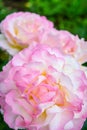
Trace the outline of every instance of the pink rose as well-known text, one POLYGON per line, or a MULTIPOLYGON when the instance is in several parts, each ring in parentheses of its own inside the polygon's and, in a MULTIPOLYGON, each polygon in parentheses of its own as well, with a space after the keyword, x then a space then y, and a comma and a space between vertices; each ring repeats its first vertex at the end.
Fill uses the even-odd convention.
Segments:
POLYGON ((87 41, 84 41, 83 37, 81 40, 78 36, 76 36, 67 31, 61 30, 60 31, 55 29, 51 29, 51 30, 50 32, 46 32, 48 33, 42 37, 41 43, 45 44, 49 44, 49 45, 54 47, 54 46, 59 48, 64 54, 68 54, 71 55, 81 64, 85 62, 87 62, 87 41))
POLYGON ((0 72, 0 101, 1 109, 3 112, 4 119, 7 124, 8 124, 10 128, 12 128, 16 130, 22 128, 30 130, 80 130, 87 116, 87 79, 84 72, 80 69, 78 62, 76 62, 74 58, 68 55, 64 55, 56 48, 52 48, 46 45, 38 44, 37 45, 33 44, 29 47, 30 48, 25 49, 14 56, 12 60, 4 67, 2 72, 0 72))
POLYGON ((32 42, 40 42, 41 37, 46 33, 44 32, 46 32, 52 28, 53 28, 53 23, 51 21, 47 20, 48 19, 44 16, 41 16, 37 14, 28 12, 18 12, 11 14, 6 17, 1 23, 0 25, 1 33, 3 34, 0 34, 0 47, 1 47, 6 50, 12 55, 16 54, 19 51, 24 48, 29 46, 32 42))

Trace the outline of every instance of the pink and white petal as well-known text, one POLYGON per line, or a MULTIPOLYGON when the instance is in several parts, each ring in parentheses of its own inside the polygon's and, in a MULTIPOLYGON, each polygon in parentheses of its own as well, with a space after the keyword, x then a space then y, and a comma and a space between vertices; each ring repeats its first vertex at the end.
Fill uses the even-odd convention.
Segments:
POLYGON ((15 127, 15 120, 17 117, 18 116, 14 113, 12 111, 11 107, 9 105, 5 104, 4 111, 4 120, 9 126, 9 127, 14 129, 15 127))
POLYGON ((13 56, 14 55, 17 53, 18 53, 18 49, 15 48, 10 45, 6 39, 3 34, 0 34, 0 47, 4 50, 6 50, 9 54, 13 56))
POLYGON ((56 113, 54 117, 51 121, 49 125, 49 129, 52 130, 63 130, 66 123, 72 119, 73 117, 73 112, 65 110, 64 111, 60 113, 56 113))
MULTIPOLYGON (((17 100, 18 97, 21 101, 23 99, 20 99, 20 93, 19 93, 15 90, 13 90, 11 91, 6 95, 6 99, 5 100, 7 104, 11 106, 13 112, 17 115, 21 115, 24 119, 26 123, 30 123, 32 120, 32 118, 29 112, 32 111, 31 106, 28 104, 27 104, 29 109, 27 113, 26 109, 23 107, 23 103, 22 105, 20 104, 19 103, 17 100), (10 99, 10 97, 11 97, 11 98, 10 99)), ((26 101, 25 100, 25 102, 26 102, 26 101)), ((26 106, 26 103, 25 104, 26 106)), ((31 112, 31 114, 32 114, 32 113, 31 112)))
POLYGON ((15 126, 17 130, 19 129, 23 129, 27 127, 28 127, 28 126, 24 120, 21 116, 17 116, 17 118, 15 120, 15 126))
POLYGON ((67 123, 66 124, 64 128, 64 130, 81 130, 81 129, 83 125, 85 120, 80 118, 75 119, 71 120, 67 123))

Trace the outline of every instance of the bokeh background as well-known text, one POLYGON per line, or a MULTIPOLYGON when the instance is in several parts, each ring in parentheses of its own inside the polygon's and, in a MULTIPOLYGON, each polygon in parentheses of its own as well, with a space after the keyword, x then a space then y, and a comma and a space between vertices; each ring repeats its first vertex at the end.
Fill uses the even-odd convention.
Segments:
MULTIPOLYGON (((46 16, 49 20, 53 21, 56 29, 63 30, 67 30, 75 35, 78 35, 80 39, 81 38, 85 38, 83 39, 87 40, 87 0, 0 0, 0 22, 9 14, 14 12, 21 11, 27 11, 37 13, 41 15, 42 15, 46 16)), ((11 57, 10 58, 9 54, 4 51, 0 49, 0 71, 1 71, 4 65, 8 62, 11 57)), ((0 130, 11 130, 5 123, 1 114, 0 115, 0 130)), ((86 120, 83 126, 82 130, 87 130, 87 122, 86 120)), ((85 64, 86 66, 87 64, 87 63, 85 64)))

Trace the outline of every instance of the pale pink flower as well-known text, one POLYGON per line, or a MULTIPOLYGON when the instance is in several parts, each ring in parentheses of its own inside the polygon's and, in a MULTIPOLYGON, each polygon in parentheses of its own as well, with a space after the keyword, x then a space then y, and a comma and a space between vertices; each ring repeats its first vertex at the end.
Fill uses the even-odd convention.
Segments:
POLYGON ((53 23, 46 18, 45 16, 41 16, 37 14, 28 12, 15 12, 17 13, 13 13, 9 15, 1 22, 0 27, 1 32, 0 37, 0 47, 1 47, 6 50, 12 55, 16 54, 16 53, 24 48, 29 46, 32 42, 40 42, 41 37, 43 36, 45 32, 46 32, 52 28, 53 28, 53 23))
POLYGON ((81 40, 76 34, 76 36, 67 31, 61 30, 51 29, 49 33, 48 31, 47 34, 42 37, 41 42, 41 43, 45 44, 49 44, 50 46, 54 47, 54 46, 59 48, 64 54, 68 54, 71 55, 81 64, 85 62, 87 62, 87 41, 84 41, 83 37, 81 40))
POLYGON ((2 72, 0 72, 0 101, 1 109, 3 112, 4 119, 7 124, 8 124, 10 128, 12 128, 16 130, 22 128, 24 128, 30 130, 80 130, 87 116, 87 79, 84 72, 80 70, 80 66, 76 60, 72 57, 68 55, 64 55, 56 48, 52 48, 46 45, 40 44, 32 44, 29 48, 25 49, 14 56, 12 60, 4 67, 2 72))

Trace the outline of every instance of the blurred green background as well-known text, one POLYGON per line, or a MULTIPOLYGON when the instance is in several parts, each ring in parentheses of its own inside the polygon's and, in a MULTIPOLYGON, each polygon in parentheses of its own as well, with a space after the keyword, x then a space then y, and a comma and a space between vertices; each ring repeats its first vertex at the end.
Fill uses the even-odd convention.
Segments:
MULTIPOLYGON (((0 21, 1 21, 9 14, 13 12, 20 11, 28 11, 40 14, 45 16, 50 20, 54 22, 55 28, 59 29, 60 30, 67 30, 74 34, 76 34, 81 38, 85 38, 86 41, 87 39, 87 0, 49 0, 51 1, 47 0, 0 0, 0 21)), ((9 60, 10 56, 4 51, 0 49, 0 70, 2 70, 2 68, 9 60)), ((4 123, 2 115, 0 115, 0 130, 10 130, 6 124, 4 123)), ((86 121, 83 126, 82 130, 87 130, 87 121, 86 121)))

